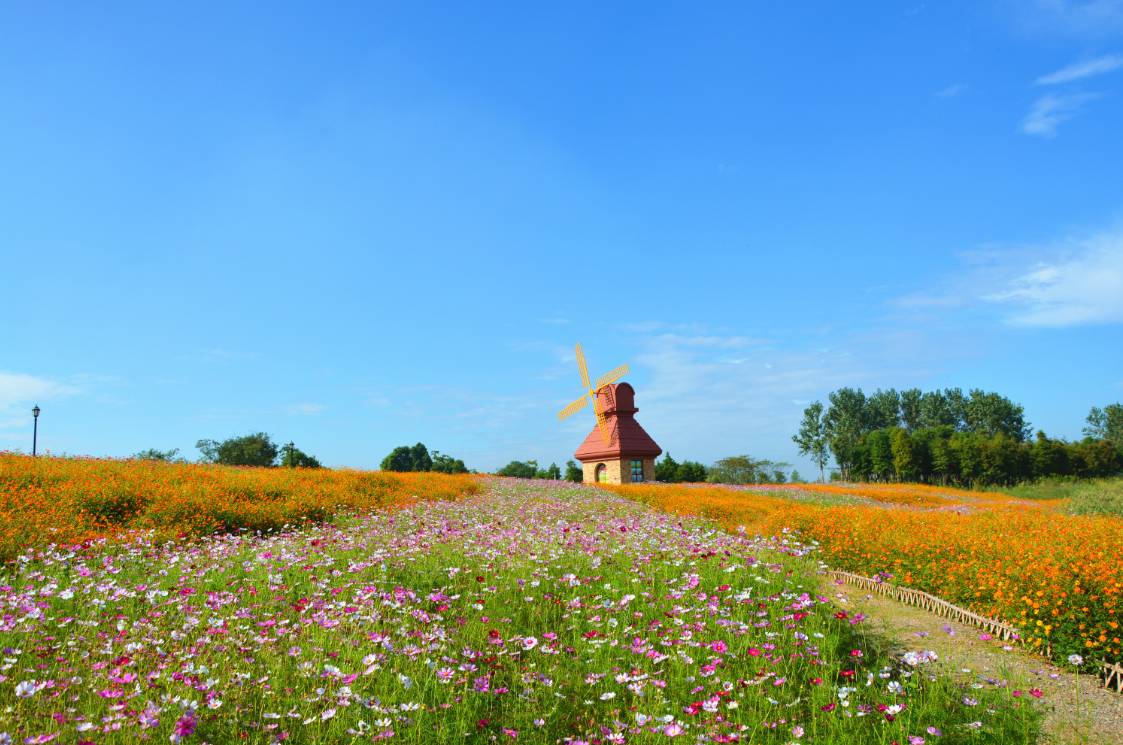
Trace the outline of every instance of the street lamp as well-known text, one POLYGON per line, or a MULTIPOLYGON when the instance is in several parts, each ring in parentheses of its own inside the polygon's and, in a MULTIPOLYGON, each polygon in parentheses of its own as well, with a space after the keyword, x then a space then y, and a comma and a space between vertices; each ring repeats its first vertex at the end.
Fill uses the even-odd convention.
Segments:
POLYGON ((41 410, 37 403, 32 410, 34 423, 33 430, 33 450, 32 455, 36 457, 37 451, 37 422, 41 410))

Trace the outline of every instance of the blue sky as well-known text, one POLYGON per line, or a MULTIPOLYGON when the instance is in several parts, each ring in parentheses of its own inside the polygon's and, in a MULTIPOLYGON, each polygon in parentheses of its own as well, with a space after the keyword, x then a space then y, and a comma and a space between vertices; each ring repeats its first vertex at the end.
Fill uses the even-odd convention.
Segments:
POLYGON ((194 441, 264 430, 333 464, 372 468, 394 445, 419 441, 489 470, 515 458, 565 462, 592 424, 591 414, 559 425, 554 413, 581 392, 572 345, 582 341, 594 375, 627 361, 643 425, 674 456, 709 461, 735 452, 791 461, 811 473, 789 442, 804 405, 838 387, 982 387, 1021 401, 1032 424, 1058 436, 1078 437, 1088 407, 1123 398, 1123 0, 1025 2, 743 4, 586 4, 354 5, 159 4, 7 6, 0 19, 0 448, 30 449, 30 406, 42 406, 40 448, 60 453, 123 456, 151 446, 196 455, 194 441))

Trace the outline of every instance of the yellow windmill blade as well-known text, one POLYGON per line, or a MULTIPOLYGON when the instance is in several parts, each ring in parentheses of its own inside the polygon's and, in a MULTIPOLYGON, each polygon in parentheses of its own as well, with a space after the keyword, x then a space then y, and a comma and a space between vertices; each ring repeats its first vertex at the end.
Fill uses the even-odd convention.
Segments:
POLYGON ((597 426, 606 444, 611 444, 611 434, 608 428, 606 419, 601 411, 600 407, 597 402, 599 396, 594 395, 594 413, 596 418, 597 426))
POLYGON ((629 368, 626 363, 614 369, 597 380, 595 390, 599 390, 603 387, 616 381, 628 374, 629 368))
POLYGON ((586 363, 582 348, 580 343, 576 343, 576 356, 583 384, 586 389, 591 389, 590 381, 586 363))
POLYGON ((603 414, 597 412, 597 426, 602 436, 602 438, 606 444, 610 444, 612 439, 610 430, 608 427, 607 422, 603 414))
POLYGON ((587 395, 583 395, 582 397, 574 401, 562 410, 558 415, 559 420, 563 420, 568 417, 587 406, 589 400, 587 395))

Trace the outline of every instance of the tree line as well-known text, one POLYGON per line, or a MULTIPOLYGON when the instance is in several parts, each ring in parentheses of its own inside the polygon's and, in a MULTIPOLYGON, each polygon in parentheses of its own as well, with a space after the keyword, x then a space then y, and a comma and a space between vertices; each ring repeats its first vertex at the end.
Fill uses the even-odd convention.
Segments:
MULTIPOLYGON (((220 441, 205 439, 198 440, 196 446, 200 453, 199 462, 235 466, 322 468, 321 463, 314 457, 304 452, 291 443, 281 446, 275 444, 267 433, 259 432, 237 437, 233 437, 220 441)), ((187 462, 185 457, 179 456, 179 448, 164 450, 150 448, 132 455, 134 459, 182 463, 187 462)))
POLYGON ((838 467, 837 476, 845 480, 880 481, 903 481, 963 485, 1007 485, 1033 479, 1053 477, 1095 478, 1123 472, 1123 405, 1112 404, 1102 409, 1094 406, 1088 416, 1083 439, 1075 442, 1051 438, 1039 430, 1033 438, 1022 406, 999 394, 975 389, 965 394, 958 388, 922 392, 918 389, 877 391, 867 397, 861 389, 843 388, 829 393, 827 407, 816 400, 805 409, 799 430, 793 438, 801 454, 810 457, 820 470, 820 479, 831 457, 838 467))
POLYGON ((463 461, 433 449, 431 454, 423 443, 419 442, 412 446, 398 446, 381 461, 380 469, 384 471, 409 472, 418 472, 431 471, 452 474, 470 472, 463 461))

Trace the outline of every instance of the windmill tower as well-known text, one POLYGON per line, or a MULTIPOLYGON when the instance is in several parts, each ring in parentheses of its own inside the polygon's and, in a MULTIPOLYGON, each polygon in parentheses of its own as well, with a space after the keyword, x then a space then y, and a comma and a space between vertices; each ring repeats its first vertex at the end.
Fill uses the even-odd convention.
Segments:
POLYGON ((663 451, 635 419, 634 389, 629 383, 614 383, 629 372, 625 364, 598 379, 595 389, 591 384, 580 343, 576 348, 579 369, 587 393, 559 413, 559 419, 564 419, 592 402, 597 424, 574 454, 582 464, 584 483, 604 483, 625 484, 654 480, 654 460, 663 451))

